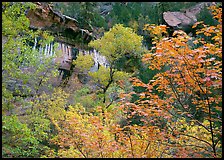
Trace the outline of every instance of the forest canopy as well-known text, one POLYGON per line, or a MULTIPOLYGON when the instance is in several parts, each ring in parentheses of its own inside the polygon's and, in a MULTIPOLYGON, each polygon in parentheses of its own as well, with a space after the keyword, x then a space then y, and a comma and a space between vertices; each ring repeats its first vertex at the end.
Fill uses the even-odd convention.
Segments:
POLYGON ((163 18, 163 12, 183 12, 199 4, 199 2, 91 2, 50 2, 46 5, 53 6, 55 12, 77 19, 80 28, 87 30, 93 34, 95 38, 88 45, 89 51, 68 47, 56 39, 50 31, 31 28, 29 20, 26 15, 27 11, 37 9, 37 4, 30 2, 2 2, 2 158, 222 158, 222 3, 214 3, 206 7, 197 15, 197 21, 189 27, 177 28, 168 25, 163 18), (61 51, 57 51, 60 45, 63 50, 73 53, 70 63, 70 70, 64 70, 54 63, 55 59, 62 55, 61 51), (54 55, 48 56, 46 47, 56 51, 54 55))

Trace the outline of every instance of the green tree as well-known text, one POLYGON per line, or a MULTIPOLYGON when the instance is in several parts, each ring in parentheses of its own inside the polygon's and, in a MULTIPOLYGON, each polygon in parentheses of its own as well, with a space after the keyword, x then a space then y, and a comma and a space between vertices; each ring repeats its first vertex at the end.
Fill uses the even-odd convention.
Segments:
POLYGON ((108 61, 110 65, 108 68, 101 66, 97 72, 89 73, 90 76, 93 77, 94 82, 97 82, 102 90, 101 94, 102 96, 102 101, 105 106, 106 109, 111 105, 113 101, 109 100, 107 92, 109 88, 120 82, 124 81, 128 81, 128 79, 131 75, 131 74, 124 71, 123 72, 124 68, 116 68, 116 63, 121 59, 126 56, 127 57, 134 56, 132 57, 137 57, 141 56, 143 50, 142 47, 142 37, 137 35, 133 30, 134 29, 124 27, 120 24, 117 24, 107 32, 105 33, 103 37, 97 40, 91 41, 89 44, 90 47, 94 47, 96 49, 104 56, 105 56, 108 61), (109 102, 106 102, 108 98, 109 102))
POLYGON ((94 47, 96 49, 103 55, 106 57, 112 67, 113 67, 114 63, 122 57, 125 56, 130 56, 132 55, 137 57, 141 55, 143 51, 142 47, 142 43, 143 37, 136 34, 131 28, 125 27, 121 24, 117 24, 107 32, 105 33, 103 37, 97 40, 91 41, 89 44, 90 47, 94 47))
POLYGON ((4 116, 2 120, 3 121, 2 130, 2 145, 3 157, 11 158, 26 157, 37 157, 39 154, 39 143, 38 139, 34 136, 33 132, 28 128, 26 124, 21 123, 17 117, 18 116, 4 116))
POLYGON ((2 57, 2 70, 3 106, 3 111, 8 110, 13 105, 9 102, 16 96, 22 96, 24 97, 31 96, 38 93, 39 87, 45 85, 49 85, 48 81, 50 76, 52 76, 55 71, 54 65, 52 63, 52 57, 48 57, 41 55, 38 51, 33 49, 33 47, 28 45, 28 42, 34 42, 35 37, 41 36, 42 40, 40 41, 40 45, 44 46, 54 40, 47 32, 41 31, 33 31, 29 29, 29 21, 25 14, 28 9, 34 9, 35 5, 32 3, 22 3, 12 2, 14 3, 3 2, 2 21, 3 28, 2 31, 3 40, 2 57))
POLYGON ((38 157, 46 146, 42 143, 45 136, 43 131, 46 130, 46 125, 50 123, 46 119, 41 119, 40 115, 30 118, 28 123, 23 119, 27 119, 23 115, 33 114, 32 109, 34 99, 36 94, 41 94, 40 87, 47 89, 49 82, 49 78, 53 77, 53 73, 56 71, 52 62, 52 57, 47 57, 41 54, 31 46, 30 47, 29 42, 34 43, 35 37, 43 37, 39 45, 43 46, 53 41, 53 37, 48 34, 47 32, 38 30, 34 31, 29 28, 30 24, 29 19, 25 16, 28 9, 35 9, 35 4, 27 2, 2 2, 2 37, 3 41, 2 54, 2 100, 3 138, 4 136, 3 149, 3 157, 38 157), (39 117, 35 121, 31 118, 35 117, 39 117), (31 109, 31 113, 26 112, 31 109))
POLYGON ((94 64, 94 63, 93 59, 91 55, 87 55, 79 54, 77 57, 77 59, 73 61, 73 65, 74 64, 76 68, 78 68, 80 72, 87 72, 94 64))

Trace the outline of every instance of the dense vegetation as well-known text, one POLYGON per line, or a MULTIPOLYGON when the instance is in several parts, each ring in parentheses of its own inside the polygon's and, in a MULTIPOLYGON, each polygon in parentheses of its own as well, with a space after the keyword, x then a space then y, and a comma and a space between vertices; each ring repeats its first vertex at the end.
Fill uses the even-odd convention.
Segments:
POLYGON ((73 77, 70 84, 65 87, 54 86, 52 80, 59 75, 56 66, 52 63, 52 57, 46 57, 33 49, 28 43, 34 41, 34 38, 39 36, 43 37, 39 44, 44 46, 55 39, 46 32, 39 30, 34 31, 29 28, 29 22, 25 14, 28 9, 35 9, 34 3, 10 2, 2 2, 2 110, 2 157, 13 158, 26 157, 35 157, 101 158, 105 157, 132 158, 140 157, 151 158, 190 158, 194 157, 203 158, 222 158, 222 9, 220 5, 212 6, 205 10, 198 16, 199 21, 205 15, 213 14, 205 19, 194 24, 192 28, 196 30, 194 37, 187 35, 185 31, 177 30, 172 33, 164 23, 161 14, 165 11, 178 11, 196 4, 196 2, 174 2, 144 3, 130 2, 126 3, 114 2, 110 11, 105 15, 100 13, 100 5, 107 2, 92 2, 60 3, 54 4, 55 8, 68 15, 77 19, 82 27, 93 31, 99 37, 89 43, 89 47, 97 49, 109 61, 109 67, 100 66, 97 72, 90 72, 90 67, 94 64, 91 55, 80 55, 73 62, 75 69, 91 78, 87 84, 83 84, 73 77))

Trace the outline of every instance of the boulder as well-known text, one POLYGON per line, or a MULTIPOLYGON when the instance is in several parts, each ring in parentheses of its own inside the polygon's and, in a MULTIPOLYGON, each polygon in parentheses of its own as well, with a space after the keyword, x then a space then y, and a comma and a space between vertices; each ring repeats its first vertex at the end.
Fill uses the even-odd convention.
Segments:
POLYGON ((91 77, 86 73, 78 73, 78 76, 77 74, 79 81, 83 84, 87 84, 91 79, 91 77))
POLYGON ((26 84, 26 85, 21 82, 23 81, 13 80, 8 80, 6 83, 6 88, 12 92, 13 96, 16 96, 27 97, 35 95, 35 90, 28 84, 26 84))
POLYGON ((202 2, 190 8, 189 8, 182 12, 165 12, 163 13, 163 17, 165 21, 167 24, 175 29, 181 29, 185 30, 187 27, 187 29, 191 28, 194 23, 197 22, 197 18, 196 17, 204 7, 207 7, 212 5, 215 3, 209 2, 202 2))
POLYGON ((169 26, 176 27, 180 28, 182 26, 191 25, 196 22, 197 22, 196 16, 194 15, 190 13, 174 12, 164 12, 163 15, 163 17, 166 22, 169 26), (189 16, 190 14, 192 15, 190 16, 189 16))

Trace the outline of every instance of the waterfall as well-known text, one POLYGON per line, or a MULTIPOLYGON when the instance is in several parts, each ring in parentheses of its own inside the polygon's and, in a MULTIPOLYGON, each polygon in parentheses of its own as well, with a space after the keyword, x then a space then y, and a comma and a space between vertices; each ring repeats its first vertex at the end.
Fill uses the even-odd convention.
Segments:
POLYGON ((94 67, 93 65, 90 69, 90 72, 94 72, 98 71, 99 65, 99 63, 95 61, 94 62, 94 67))
POLYGON ((48 58, 49 52, 49 45, 48 44, 46 45, 47 49, 46 55, 48 58))
POLYGON ((56 53, 53 46, 54 44, 54 42, 52 46, 53 54, 54 56, 56 53))
POLYGON ((53 56, 53 45, 54 44, 50 43, 50 56, 53 56))
POLYGON ((49 44, 48 47, 48 51, 47 55, 50 56, 51 46, 51 44, 49 44))
POLYGON ((109 67, 109 63, 106 59, 106 57, 102 55, 96 50, 95 49, 91 50, 81 50, 83 49, 79 50, 79 54, 87 55, 87 54, 91 55, 94 61, 94 65, 91 67, 90 71, 93 72, 97 71, 99 67, 99 65, 106 67, 106 68, 109 67))
POLYGON ((39 49, 39 54, 42 55, 43 49, 41 46, 39 49))
POLYGON ((106 59, 106 57, 101 55, 98 51, 94 49, 92 53, 91 51, 91 54, 93 57, 95 63, 99 63, 100 65, 106 67, 106 69, 109 65, 109 63, 106 59))
MULTIPOLYGON (((62 43, 59 42, 58 48, 54 49, 53 44, 54 46, 54 42, 47 44, 46 43, 44 47, 40 46, 38 48, 38 39, 35 37, 33 49, 34 50, 38 49, 40 54, 40 57, 42 60, 43 56, 41 55, 45 55, 46 57, 50 57, 54 55, 56 50, 58 50, 62 52, 62 55, 61 55, 52 61, 67 62, 60 65, 66 65, 67 67, 65 68, 69 68, 67 65, 71 65, 72 64, 67 64, 68 61, 68 63, 72 60, 76 58, 77 54, 76 52, 74 55, 73 51, 75 48, 66 44, 62 43)), ((106 59, 106 57, 101 55, 98 51, 94 49, 90 50, 85 50, 79 49, 79 54, 87 55, 87 54, 92 56, 94 61, 94 65, 91 67, 90 71, 92 72, 96 72, 99 68, 99 66, 109 67, 109 63, 106 59)))
POLYGON ((44 55, 48 54, 47 53, 47 45, 46 43, 45 48, 44 55))
POLYGON ((94 49, 95 50, 88 51, 90 55, 92 55, 94 62, 94 66, 92 66, 90 70, 91 72, 95 72, 99 69, 99 65, 106 67, 106 68, 109 67, 109 63, 106 59, 106 57, 101 55, 98 51, 94 49))
POLYGON ((36 50, 37 40, 36 36, 34 42, 33 50, 36 50))

